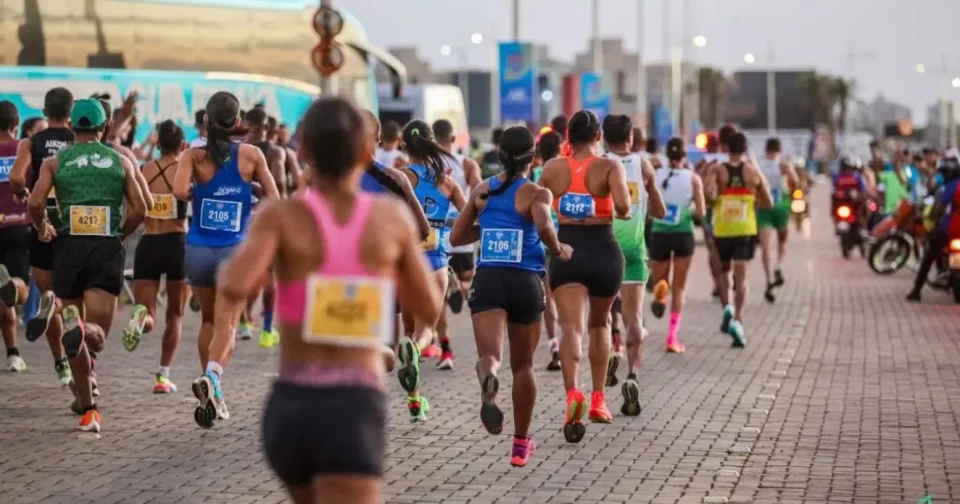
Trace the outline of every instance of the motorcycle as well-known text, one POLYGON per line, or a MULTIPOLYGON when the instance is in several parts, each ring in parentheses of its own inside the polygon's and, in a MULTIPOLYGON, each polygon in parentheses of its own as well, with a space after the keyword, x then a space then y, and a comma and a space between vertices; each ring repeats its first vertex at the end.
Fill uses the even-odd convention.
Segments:
POLYGON ((921 213, 915 204, 904 200, 900 204, 895 214, 884 218, 872 229, 871 234, 874 239, 868 249, 868 266, 876 273, 882 275, 890 275, 902 269, 912 257, 916 262, 922 258, 923 242, 927 234, 927 230, 921 213))
POLYGON ((955 303, 960 304, 960 239, 953 238, 949 240, 946 252, 948 259, 947 264, 949 268, 949 282, 953 297, 955 303))
POLYGON ((791 211, 791 215, 798 232, 802 230, 802 223, 808 216, 808 206, 804 192, 802 189, 796 189, 792 192, 791 211))
POLYGON ((839 191, 834 195, 833 210, 833 217, 835 225, 835 234, 839 237, 842 256, 849 260, 850 253, 853 248, 859 248, 861 256, 865 256, 865 244, 861 229, 859 210, 858 206, 855 202, 857 198, 857 191, 839 191))

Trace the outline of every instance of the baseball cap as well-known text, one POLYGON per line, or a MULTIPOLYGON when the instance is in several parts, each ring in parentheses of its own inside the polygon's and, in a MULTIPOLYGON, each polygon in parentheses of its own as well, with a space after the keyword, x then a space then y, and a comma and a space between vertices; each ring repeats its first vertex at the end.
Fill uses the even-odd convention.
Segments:
POLYGON ((71 127, 77 130, 98 130, 106 123, 107 119, 106 113, 100 101, 96 99, 87 98, 76 100, 71 111, 71 127))

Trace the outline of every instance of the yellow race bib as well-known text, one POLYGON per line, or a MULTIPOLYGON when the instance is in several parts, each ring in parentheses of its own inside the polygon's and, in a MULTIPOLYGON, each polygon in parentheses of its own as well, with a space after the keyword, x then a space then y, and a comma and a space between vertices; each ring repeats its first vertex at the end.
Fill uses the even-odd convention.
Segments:
POLYGON ((177 209, 176 200, 173 194, 153 194, 153 199, 154 203, 153 207, 146 215, 150 218, 162 220, 175 220, 177 217, 177 209))
POLYGON ((631 200, 631 205, 636 206, 641 203, 640 192, 640 187, 638 182, 631 181, 627 181, 628 192, 631 200))
POLYGON ((305 319, 302 336, 305 342, 358 347, 378 347, 391 342, 393 337, 394 284, 391 279, 362 277, 335 277, 319 275, 313 275, 307 279, 307 297, 305 319))
POLYGON ((730 200, 726 199, 721 202, 720 211, 722 220, 728 222, 744 222, 747 220, 749 203, 741 200, 730 200))
POLYGON ((74 236, 111 236, 110 209, 106 206, 79 206, 75 205, 70 207, 70 234, 74 236))
POLYGON ((439 243, 439 234, 437 229, 431 227, 428 237, 422 243, 422 247, 424 251, 432 251, 437 250, 439 243))

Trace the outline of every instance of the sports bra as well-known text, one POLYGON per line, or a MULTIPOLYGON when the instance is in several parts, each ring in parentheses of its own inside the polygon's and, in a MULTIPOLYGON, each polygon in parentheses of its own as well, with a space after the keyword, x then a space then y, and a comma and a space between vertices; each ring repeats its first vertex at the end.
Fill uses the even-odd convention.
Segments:
POLYGON ((613 212, 613 201, 612 194, 602 198, 591 194, 586 186, 585 176, 589 166, 598 157, 593 156, 579 161, 571 157, 566 157, 569 166, 570 178, 570 185, 565 193, 554 199, 553 206, 559 217, 568 220, 584 220, 588 218, 612 218, 613 212))
POLYGON ((169 168, 179 163, 179 161, 175 161, 165 166, 161 166, 158 161, 154 161, 158 168, 158 172, 152 179, 148 181, 148 186, 152 185, 155 180, 161 178, 167 187, 169 192, 163 193, 157 192, 152 194, 154 202, 153 209, 146 213, 146 217, 161 220, 181 220, 187 218, 187 202, 176 199, 173 194, 172 186, 165 175, 165 171, 169 168))

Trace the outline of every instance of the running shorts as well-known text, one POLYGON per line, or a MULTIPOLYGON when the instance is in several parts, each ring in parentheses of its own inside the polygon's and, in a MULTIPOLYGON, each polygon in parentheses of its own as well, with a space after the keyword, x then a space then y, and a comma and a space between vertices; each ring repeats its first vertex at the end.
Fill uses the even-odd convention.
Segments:
POLYGON ((185 252, 185 233, 168 233, 166 234, 146 234, 141 237, 135 251, 134 264, 134 280, 142 280, 159 281, 162 275, 166 275, 166 279, 171 282, 182 281, 185 277, 185 268, 184 264, 185 252))
POLYGON ((772 228, 778 230, 784 230, 788 226, 791 213, 790 207, 782 204, 778 204, 770 209, 756 209, 757 226, 760 228, 772 228))
POLYGON ((569 261, 560 261, 555 258, 550 262, 549 277, 551 289, 554 290, 566 284, 579 284, 585 286, 590 297, 614 297, 619 291, 623 279, 625 267, 624 258, 610 225, 561 225, 558 234, 559 241, 573 247, 573 255, 569 261))
POLYGON ((56 241, 53 269, 53 291, 59 299, 73 300, 82 298, 84 293, 93 289, 99 289, 117 297, 121 293, 124 283, 125 252, 122 241, 116 237, 97 237, 61 235, 56 241))
POLYGON ((278 381, 274 385, 262 419, 262 437, 267 461, 284 485, 292 487, 308 486, 315 476, 336 474, 381 477, 384 473, 387 436, 387 400, 384 392, 365 386, 308 387, 278 381))
POLYGON ((473 315, 499 309, 506 311, 508 324, 532 324, 540 322, 546 303, 546 293, 540 276, 535 272, 516 268, 500 267, 479 268, 469 290, 468 305, 473 315))
POLYGON ((185 247, 184 264, 185 275, 189 286, 211 288, 216 286, 216 278, 220 265, 228 259, 237 245, 222 247, 206 247, 187 244, 185 247))
POLYGON ((714 240, 721 263, 726 266, 732 261, 748 261, 753 260, 757 243, 757 236, 728 237, 715 237, 714 240))
POLYGON ((19 278, 29 285, 30 279, 30 225, 0 228, 0 261, 7 269, 11 277, 19 278))
POLYGON ((475 268, 475 259, 473 251, 469 252, 459 252, 450 254, 449 265, 453 270, 455 274, 459 277, 466 273, 473 271, 475 268))
POLYGON ((49 271, 53 270, 54 259, 56 248, 56 243, 59 238, 55 238, 49 242, 46 243, 39 240, 36 230, 30 225, 30 240, 29 244, 30 252, 29 256, 30 266, 40 270, 49 271))
POLYGON ((681 258, 689 257, 693 255, 695 248, 694 234, 684 232, 682 233, 654 233, 649 244, 649 252, 651 260, 660 262, 669 261, 672 257, 681 258))

